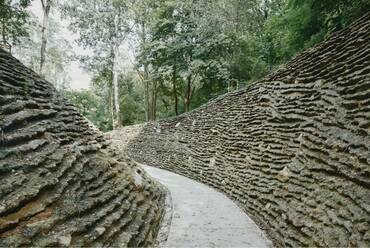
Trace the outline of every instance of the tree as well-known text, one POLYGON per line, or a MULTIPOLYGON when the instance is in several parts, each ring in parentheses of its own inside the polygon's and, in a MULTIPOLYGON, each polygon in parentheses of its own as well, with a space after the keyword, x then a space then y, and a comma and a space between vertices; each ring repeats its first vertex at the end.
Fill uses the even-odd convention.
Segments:
POLYGON ((74 0, 66 2, 64 7, 65 13, 72 19, 71 27, 80 33, 79 43, 92 52, 80 58, 84 65, 93 75, 93 92, 104 104, 103 119, 111 122, 106 128, 117 127, 122 124, 131 124, 141 120, 151 121, 156 119, 180 114, 191 110, 219 95, 244 87, 251 82, 262 77, 303 49, 311 46, 331 33, 345 26, 370 7, 366 0, 330 0, 326 1, 312 0, 303 1, 293 0, 200 0, 183 1, 179 0, 115 0, 103 1, 74 0), (129 38, 131 42, 131 49, 135 59, 133 68, 126 68, 123 57, 124 51, 128 47, 125 43, 129 38))
MULTIPOLYGON (((162 93, 171 91, 166 91, 167 88, 165 82, 172 79, 173 90, 172 94, 175 102, 174 108, 174 112, 177 116, 178 112, 177 105, 178 107, 178 90, 176 85, 178 76, 177 71, 177 65, 176 56, 178 55, 175 51, 178 47, 169 45, 169 40, 174 39, 174 27, 176 23, 172 17, 174 9, 174 4, 170 1, 162 1, 157 7, 153 16, 153 21, 150 32, 150 39, 146 47, 142 50, 139 62, 145 63, 149 63, 152 69, 152 75, 155 93, 155 99, 157 99, 157 86, 159 81, 159 86, 162 91, 162 93)), ((168 104, 162 96, 163 101, 167 106, 168 104)), ((156 112, 156 109, 152 109, 153 112, 156 112)))
MULTIPOLYGON (((231 40, 229 36, 212 31, 214 26, 207 22, 212 16, 204 16, 204 5, 208 6, 212 2, 204 1, 197 1, 186 3, 179 1, 168 0, 162 2, 157 11, 155 22, 152 26, 150 43, 142 53, 140 59, 149 62, 162 86, 166 85, 169 80, 168 86, 172 89, 172 97, 174 104, 174 113, 179 114, 178 108, 179 98, 184 105, 184 110, 188 112, 191 108, 192 99, 196 93, 197 89, 201 88, 207 70, 217 71, 217 78, 224 80, 228 77, 225 68, 225 58, 230 52, 231 40)), ((207 15, 213 11, 206 12, 207 15)))
POLYGON ((98 95, 94 92, 89 90, 75 91, 71 91, 69 90, 64 92, 65 97, 77 108, 79 112, 97 126, 100 130, 105 131, 111 130, 111 121, 108 117, 104 104, 104 100, 98 95))
POLYGON ((266 54, 268 63, 276 66, 287 61, 299 52, 310 47, 326 38, 330 34, 347 26, 353 21, 361 16, 370 9, 370 2, 367 0, 329 0, 325 1, 315 0, 308 0, 304 1, 294 0, 287 0, 282 12, 282 14, 273 16, 267 20, 263 33, 263 39, 261 42, 270 46, 268 53, 266 54))
MULTIPOLYGON (((47 81, 51 82, 60 92, 69 88, 70 78, 68 74, 68 70, 71 62, 74 57, 74 53, 70 41, 66 40, 66 38, 60 35, 61 26, 57 19, 50 17, 48 28, 49 29, 47 37, 48 43, 45 53, 48 59, 44 62, 44 71, 43 76, 47 81)), ((35 71, 40 71, 40 54, 39 50, 35 49, 41 47, 41 38, 40 34, 41 30, 41 26, 37 17, 32 14, 30 14, 28 23, 24 26, 29 35, 26 37, 20 37, 18 43, 13 48, 13 55, 23 62, 27 67, 31 68, 35 71)))
POLYGON ((121 113, 119 101, 120 96, 119 91, 118 78, 120 71, 120 65, 121 61, 120 48, 127 37, 132 28, 132 24, 129 21, 126 1, 122 0, 94 1, 82 0, 73 0, 65 3, 64 8, 64 13, 71 18, 71 25, 72 29, 80 33, 79 43, 86 48, 90 48, 93 52, 92 55, 88 55, 81 59, 87 69, 97 76, 104 72, 108 68, 111 74, 107 83, 110 90, 112 122, 115 129, 122 125, 121 118, 121 113))
POLYGON ((28 35, 27 31, 25 28, 26 23, 27 25, 29 15, 26 10, 30 3, 30 0, 20 0, 16 1, 12 0, 2 0, 0 4, 0 21, 1 43, 4 48, 8 48, 10 51, 11 46, 18 43, 20 38, 28 35))
MULTIPOLYGON (((149 36, 150 25, 152 25, 153 16, 151 13, 155 8, 156 5, 154 1, 148 0, 144 0, 138 1, 134 0, 130 2, 130 6, 133 16, 134 25, 133 30, 135 38, 133 43, 137 45, 132 47, 135 54, 137 52, 142 53, 141 56, 145 56, 143 52, 148 44, 149 36)), ((149 64, 147 60, 142 58, 140 62, 134 65, 136 71, 144 88, 145 117, 146 121, 150 121, 155 119, 155 113, 153 110, 154 100, 151 96, 150 91, 155 89, 151 84, 152 82, 150 78, 150 71, 149 64)))
POLYGON ((40 62, 40 70, 39 68, 40 75, 43 75, 43 71, 45 62, 45 58, 47 42, 48 31, 49 19, 49 15, 52 3, 52 0, 40 0, 42 5, 43 13, 43 20, 41 34, 41 43, 40 62))

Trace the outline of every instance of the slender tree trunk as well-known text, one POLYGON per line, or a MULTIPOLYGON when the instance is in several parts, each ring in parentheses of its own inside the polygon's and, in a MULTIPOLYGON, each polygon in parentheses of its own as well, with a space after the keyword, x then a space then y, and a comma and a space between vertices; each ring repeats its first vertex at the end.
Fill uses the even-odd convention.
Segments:
POLYGON ((154 87, 155 83, 153 81, 149 90, 149 95, 148 100, 149 104, 148 109, 149 117, 148 115, 148 120, 151 121, 153 120, 153 111, 154 95, 154 87))
POLYGON ((144 95, 145 101, 145 118, 147 122, 150 121, 149 100, 149 87, 148 89, 149 85, 147 84, 149 84, 147 80, 145 80, 145 97, 144 95))
POLYGON ((112 43, 110 49, 111 67, 111 74, 109 80, 109 95, 110 107, 109 105, 111 117, 112 123, 112 128, 114 129, 116 121, 115 120, 115 116, 114 97, 114 90, 113 86, 114 68, 114 57, 115 55, 114 50, 114 46, 112 43))
POLYGON ((114 111, 114 106, 113 91, 112 82, 109 86, 109 108, 111 116, 112 122, 112 129, 114 126, 114 122, 115 124, 114 118, 115 120, 114 111))
POLYGON ((7 44, 6 35, 6 25, 4 19, 2 19, 2 41, 5 46, 7 44))
POLYGON ((116 129, 122 126, 121 119, 120 103, 119 98, 118 76, 117 63, 118 57, 117 59, 118 51, 119 47, 118 44, 114 44, 114 49, 113 64, 113 68, 112 73, 113 71, 113 77, 112 82, 113 86, 114 104, 115 116, 113 124, 113 128, 116 129))
POLYGON ((42 40, 40 56, 40 69, 39 73, 43 76, 43 71, 45 62, 46 52, 47 41, 48 31, 49 16, 51 5, 51 0, 41 0, 43 11, 43 15, 42 34, 42 40))
POLYGON ((149 85, 148 72, 147 65, 144 65, 144 94, 145 105, 146 121, 150 121, 150 108, 149 91, 149 85))
MULTIPOLYGON (((145 62, 144 67, 143 79, 144 81, 144 87, 145 115, 146 121, 150 121, 151 119, 150 95, 149 84, 149 77, 148 66, 145 62)), ((147 41, 146 40, 146 31, 145 20, 143 20, 140 22, 141 28, 141 44, 143 50, 147 41)))
POLYGON ((176 83, 176 66, 174 66, 173 69, 172 81, 173 87, 174 106, 175 115, 178 115, 178 99, 176 83))
POLYGON ((154 81, 153 83, 152 81, 151 86, 149 89, 149 110, 148 108, 149 116, 149 121, 151 121, 154 119, 152 118, 153 112, 153 93, 154 81))
POLYGON ((157 99, 158 91, 156 87, 155 94, 154 102, 153 113, 153 119, 156 120, 157 118, 156 112, 157 108, 157 99))
POLYGON ((0 45, 4 46, 2 48, 9 51, 10 52, 11 52, 11 48, 7 41, 6 32, 6 23, 3 17, 2 22, 2 44, 0 44, 0 45))
POLYGON ((185 107, 185 111, 188 112, 190 111, 190 107, 191 93, 191 83, 192 77, 190 76, 192 75, 188 76, 187 81, 187 91, 186 96, 185 107))
POLYGON ((112 49, 113 49, 112 58, 112 81, 114 100, 114 105, 115 117, 113 121, 113 129, 117 129, 121 127, 122 127, 121 117, 120 102, 120 97, 118 83, 118 69, 119 51, 119 47, 120 45, 115 35, 117 35, 119 31, 118 29, 119 27, 119 16, 115 15, 114 21, 115 33, 112 40, 113 44, 112 49))
POLYGON ((152 121, 156 120, 156 109, 157 93, 157 81, 154 81, 153 84, 151 95, 152 95, 151 100, 151 114, 150 118, 152 121))

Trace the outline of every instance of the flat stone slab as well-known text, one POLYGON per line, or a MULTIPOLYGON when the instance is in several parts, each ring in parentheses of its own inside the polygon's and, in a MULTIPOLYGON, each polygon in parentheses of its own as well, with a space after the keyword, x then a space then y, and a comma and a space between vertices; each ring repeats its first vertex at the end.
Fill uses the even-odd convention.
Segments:
POLYGON ((167 242, 165 247, 271 247, 272 243, 266 238, 264 234, 252 220, 232 201, 221 193, 205 185, 190 179, 168 171, 148 166, 141 165, 147 172, 170 190, 173 203, 173 207, 172 220, 167 242))

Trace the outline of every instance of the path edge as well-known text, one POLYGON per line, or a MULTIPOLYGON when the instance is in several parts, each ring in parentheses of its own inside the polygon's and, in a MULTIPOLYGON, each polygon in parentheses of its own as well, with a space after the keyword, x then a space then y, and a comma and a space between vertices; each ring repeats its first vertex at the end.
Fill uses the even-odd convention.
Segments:
MULTIPOLYGON (((166 247, 167 241, 170 233, 174 211, 173 210, 173 203, 172 196, 170 190, 156 179, 147 173, 154 180, 161 185, 165 189, 166 193, 164 208, 164 212, 165 212, 161 220, 156 239, 155 240, 154 247, 162 248, 166 247)), ((145 170, 144 168, 146 165, 139 163, 135 161, 136 164, 145 170)))

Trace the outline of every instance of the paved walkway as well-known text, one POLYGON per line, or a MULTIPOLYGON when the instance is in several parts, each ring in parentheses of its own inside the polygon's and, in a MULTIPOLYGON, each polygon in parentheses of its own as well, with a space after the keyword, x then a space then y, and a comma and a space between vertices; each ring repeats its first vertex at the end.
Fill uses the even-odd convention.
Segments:
POLYGON ((169 189, 172 197, 173 205, 172 221, 166 247, 270 247, 271 243, 265 237, 256 225, 240 208, 224 195, 205 185, 179 175, 157 168, 146 166, 142 166, 150 175, 158 180, 169 189))

